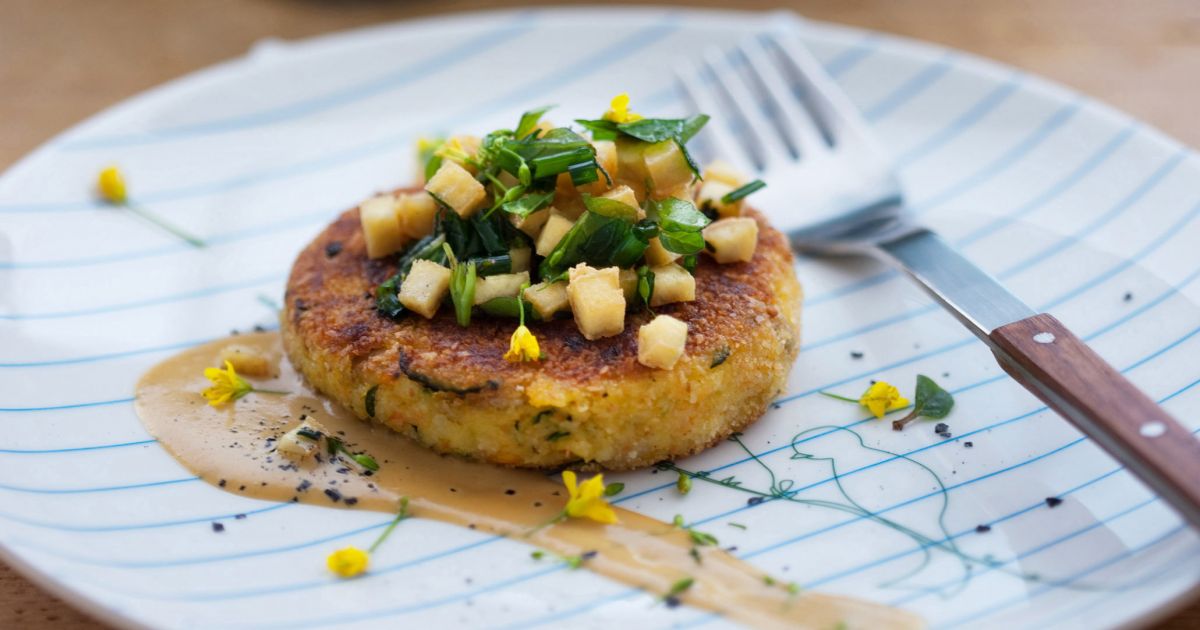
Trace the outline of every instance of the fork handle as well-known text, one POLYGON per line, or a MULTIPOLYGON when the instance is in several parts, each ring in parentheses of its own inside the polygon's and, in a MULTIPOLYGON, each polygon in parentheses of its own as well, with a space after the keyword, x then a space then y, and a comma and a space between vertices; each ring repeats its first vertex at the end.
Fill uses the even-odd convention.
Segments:
POLYGON ((1008 373, 1050 407, 1069 420, 1176 509, 1192 526, 1200 529, 1200 441, 1050 314, 1039 314, 997 328, 988 335, 1000 364, 1008 373))

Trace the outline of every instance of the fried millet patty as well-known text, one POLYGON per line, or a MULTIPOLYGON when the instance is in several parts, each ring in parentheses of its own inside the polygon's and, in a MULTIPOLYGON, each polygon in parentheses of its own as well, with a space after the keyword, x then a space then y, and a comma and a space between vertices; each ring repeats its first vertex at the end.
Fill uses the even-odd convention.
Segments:
POLYGON ((622 334, 594 341, 584 339, 571 318, 528 322, 545 356, 541 362, 512 363, 502 359, 517 321, 477 314, 466 329, 457 325, 453 308, 445 304, 431 321, 411 313, 395 321, 377 313, 373 289, 396 272, 394 259, 368 260, 357 210, 349 210, 325 229, 297 258, 289 278, 281 326, 285 347, 293 364, 318 390, 364 419, 386 425, 436 451, 509 466, 547 468, 567 466, 623 470, 683 457, 712 446, 756 420, 781 391, 798 350, 801 289, 794 275, 792 254, 784 236, 767 224, 759 212, 745 211, 760 224, 757 250, 751 262, 721 265, 702 255, 696 271, 696 300, 656 308, 689 324, 686 353, 671 370, 651 369, 637 362, 637 331, 652 315, 639 311, 628 313, 622 334))

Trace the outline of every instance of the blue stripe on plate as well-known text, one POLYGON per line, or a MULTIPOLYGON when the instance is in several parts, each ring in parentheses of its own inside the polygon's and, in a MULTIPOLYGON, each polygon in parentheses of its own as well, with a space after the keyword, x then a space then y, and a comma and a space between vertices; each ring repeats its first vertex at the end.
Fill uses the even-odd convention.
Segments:
MULTIPOLYGON (((280 106, 228 117, 141 132, 116 134, 69 139, 55 145, 56 149, 69 151, 102 149, 158 143, 194 136, 208 136, 289 121, 362 101, 397 89, 425 78, 444 72, 456 65, 470 61, 505 43, 530 31, 536 26, 540 16, 537 11, 521 11, 512 17, 467 38, 449 49, 412 61, 381 76, 330 92, 280 106)), ((242 63, 254 63, 251 58, 242 63)))
POLYGON ((930 87, 950 71, 957 61, 958 55, 953 52, 946 52, 939 60, 925 68, 907 80, 888 97, 863 111, 864 116, 868 121, 875 122, 882 118, 891 114, 904 104, 930 87))

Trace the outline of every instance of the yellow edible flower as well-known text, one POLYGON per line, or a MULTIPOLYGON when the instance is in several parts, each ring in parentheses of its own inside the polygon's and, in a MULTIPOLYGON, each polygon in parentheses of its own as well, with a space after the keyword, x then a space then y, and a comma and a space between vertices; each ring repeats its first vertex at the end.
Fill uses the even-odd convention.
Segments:
POLYGON ((125 204, 127 200, 127 190, 123 175, 116 166, 110 166, 103 169, 99 174, 97 182, 98 191, 103 198, 111 203, 119 205, 125 204))
POLYGON ((369 563, 369 554, 365 551, 356 547, 350 546, 332 552, 327 558, 327 565, 330 571, 342 578, 351 578, 359 575, 366 571, 369 563))
POLYGON ((901 396, 899 390, 888 382, 878 381, 871 385, 868 389, 859 399, 859 403, 865 407, 877 418, 883 418, 886 413, 909 405, 909 400, 901 396))
POLYGON ((504 359, 510 362, 535 361, 539 360, 541 355, 537 338, 523 323, 514 332, 511 337, 509 350, 504 354, 504 359))
POLYGON ((630 97, 628 93, 624 92, 614 97, 610 103, 610 109, 604 114, 602 118, 618 124, 634 122, 643 119, 641 115, 629 111, 630 97))
POLYGON ((211 406, 218 407, 242 397, 255 389, 237 373, 231 362, 225 360, 225 369, 211 367, 204 369, 204 376, 214 384, 201 392, 211 406))
POLYGON ((605 498, 605 486, 602 474, 598 474, 577 486, 576 481, 576 475, 573 471, 565 470, 562 474, 563 480, 569 496, 564 512, 567 517, 574 518, 585 518, 601 523, 610 524, 618 522, 616 514, 605 498))

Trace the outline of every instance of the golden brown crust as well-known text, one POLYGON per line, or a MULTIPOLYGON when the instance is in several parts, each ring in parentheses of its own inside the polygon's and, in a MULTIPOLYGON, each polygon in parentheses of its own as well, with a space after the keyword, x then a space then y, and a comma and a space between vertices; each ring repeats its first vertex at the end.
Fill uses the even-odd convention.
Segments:
MULTIPOLYGON (((757 418, 781 386, 798 346, 799 289, 794 277, 791 251, 783 235, 769 226, 758 212, 746 211, 760 223, 758 250, 751 262, 720 266, 703 255, 696 270, 696 300, 655 309, 689 323, 686 358, 671 371, 654 370, 637 363, 637 329, 651 317, 645 313, 630 313, 622 334, 594 341, 584 340, 571 318, 529 323, 547 359, 537 363, 510 363, 503 359, 515 322, 478 315, 466 329, 457 325, 452 309, 444 307, 431 321, 413 314, 394 321, 376 312, 373 289, 395 272, 394 260, 368 260, 356 209, 343 213, 298 256, 288 283, 283 321, 284 340, 295 364, 320 390, 366 417, 362 396, 373 385, 382 409, 377 419, 438 449, 516 465, 551 466, 585 460, 612 467, 628 467, 691 453, 719 440, 757 418), (758 374, 737 376, 743 382, 712 382, 713 387, 742 387, 743 405, 703 399, 719 393, 691 394, 687 406, 729 406, 716 426, 700 427, 710 435, 685 435, 675 450, 631 454, 620 444, 579 444, 585 434, 602 441, 610 433, 599 413, 628 416, 610 402, 637 406, 634 388, 673 387, 684 390, 706 389, 703 379, 734 370, 711 368, 714 356, 731 350, 729 361, 758 374), (567 419, 572 437, 549 445, 531 443, 530 429, 508 427, 549 408, 567 419), (466 414, 487 411, 469 426, 461 425, 466 414), (471 439, 489 443, 473 450, 471 439), (470 438, 441 432, 470 432, 470 438), (579 427, 580 417, 589 419, 586 429, 579 427), (527 458, 521 450, 535 451, 527 458)), ((693 418, 704 410, 690 408, 681 430, 710 422, 693 418)), ((655 413, 670 414, 680 410, 660 404, 655 413)), ((644 437, 660 451, 661 441, 644 437)))

